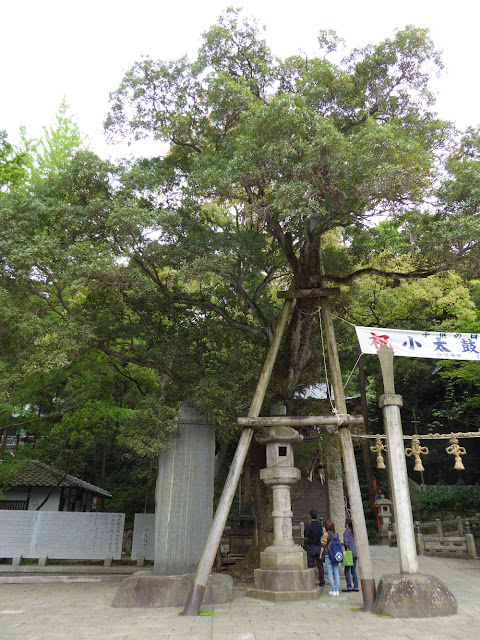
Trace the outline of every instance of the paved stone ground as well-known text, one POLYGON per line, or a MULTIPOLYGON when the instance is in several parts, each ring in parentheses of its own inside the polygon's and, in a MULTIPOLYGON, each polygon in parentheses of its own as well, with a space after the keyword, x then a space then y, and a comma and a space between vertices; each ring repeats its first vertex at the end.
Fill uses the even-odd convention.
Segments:
MULTIPOLYGON (((437 576, 445 582, 457 598, 459 607, 457 616, 405 620, 379 617, 362 611, 362 593, 343 594, 335 598, 328 596, 328 588, 315 602, 271 603, 246 598, 244 590, 236 590, 233 603, 216 606, 213 615, 208 617, 185 618, 177 616, 182 609, 114 609, 110 606, 121 578, 115 575, 103 578, 79 577, 76 582, 63 576, 56 582, 27 582, 12 584, 0 583, 0 640, 274 640, 301 640, 341 638, 347 640, 388 639, 434 640, 480 638, 480 560, 458 560, 421 557, 420 572, 437 576)), ((386 547, 371 547, 377 582, 384 573, 398 573, 397 550, 386 547)), ((341 588, 345 586, 343 578, 341 588)))

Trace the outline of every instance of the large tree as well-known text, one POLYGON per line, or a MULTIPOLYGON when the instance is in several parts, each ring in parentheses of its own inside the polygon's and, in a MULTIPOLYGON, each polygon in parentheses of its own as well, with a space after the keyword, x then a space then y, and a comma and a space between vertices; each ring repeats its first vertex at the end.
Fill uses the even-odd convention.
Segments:
MULTIPOLYGON (((425 249, 429 224, 438 222, 434 190, 450 128, 432 112, 433 98, 427 87, 429 76, 440 68, 440 61, 426 30, 408 27, 381 43, 354 50, 339 63, 331 62, 339 38, 326 31, 319 36, 320 54, 313 58, 294 56, 281 60, 273 56, 254 21, 243 20, 239 12, 229 9, 205 35, 196 60, 156 61, 147 58, 135 63, 111 97, 112 107, 106 125, 111 137, 151 138, 159 142, 160 156, 137 164, 130 174, 152 211, 156 211, 157 236, 133 255, 167 302, 216 315, 262 342, 270 340, 272 332, 272 282, 304 288, 333 283, 349 283, 362 274, 387 272, 378 263, 379 252, 372 229, 386 217, 403 230, 405 263, 387 273, 392 277, 427 276, 445 268, 473 249, 458 233, 453 243, 444 238, 439 251, 425 249)), ((290 405, 311 352, 310 337, 315 300, 299 299, 290 323, 287 342, 277 372, 277 392, 290 405)))
MULTIPOLYGON (((58 131, 44 131, 52 144, 40 146, 47 162, 20 187, 0 194, 1 326, 0 390, 4 404, 1 424, 33 424, 32 406, 43 427, 34 429, 47 445, 51 427, 66 462, 81 440, 83 457, 92 457, 96 440, 102 444, 96 470, 116 443, 147 459, 168 441, 171 417, 180 400, 192 396, 202 410, 214 412, 223 437, 231 439, 235 415, 246 413, 278 312, 277 288, 342 284, 340 306, 356 319, 365 317, 359 301, 367 303, 374 323, 381 317, 413 319, 425 307, 424 319, 443 312, 461 291, 457 275, 436 275, 454 265, 475 268, 477 204, 468 188, 470 177, 478 168, 473 132, 448 156, 452 128, 436 118, 427 84, 429 74, 439 68, 440 62, 426 31, 409 27, 385 42, 353 51, 339 63, 334 50, 338 40, 332 33, 321 33, 318 57, 274 58, 255 25, 230 10, 205 35, 196 61, 155 62, 147 58, 134 65, 112 96, 112 109, 106 126, 112 137, 150 137, 159 142, 159 156, 113 167, 78 146, 75 125, 58 121, 58 131), (66 153, 47 154, 57 140, 66 153), (418 276, 430 276, 421 287, 413 282, 418 276), (70 144, 60 144, 63 130, 70 144), (433 292, 441 292, 443 308, 433 292), (398 286, 403 277, 411 284, 398 286)), ((321 343, 312 330, 316 301, 298 299, 270 392, 292 407, 297 386, 319 380, 321 343)))

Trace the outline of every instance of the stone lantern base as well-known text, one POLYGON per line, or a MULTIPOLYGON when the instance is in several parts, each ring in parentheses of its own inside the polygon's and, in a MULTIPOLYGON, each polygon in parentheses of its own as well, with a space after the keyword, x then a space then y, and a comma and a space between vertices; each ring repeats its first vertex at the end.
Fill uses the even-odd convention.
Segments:
POLYGON ((276 602, 318 599, 322 589, 315 588, 315 576, 314 569, 307 568, 306 552, 299 545, 285 546, 275 545, 269 547, 260 554, 260 568, 254 571, 254 588, 248 590, 246 595, 254 598, 276 602))
POLYGON ((457 602, 451 591, 437 577, 421 574, 390 574, 382 577, 377 587, 376 598, 373 609, 373 613, 390 616, 396 618, 405 618, 432 617, 453 615, 457 614, 457 602))

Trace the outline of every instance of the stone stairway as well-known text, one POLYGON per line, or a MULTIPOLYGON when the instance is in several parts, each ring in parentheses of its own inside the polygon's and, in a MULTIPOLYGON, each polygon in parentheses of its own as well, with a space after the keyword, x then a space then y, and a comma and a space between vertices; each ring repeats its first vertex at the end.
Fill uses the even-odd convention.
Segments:
POLYGON ((310 483, 307 478, 302 477, 301 481, 291 489, 291 493, 293 517, 293 525, 298 525, 302 522, 304 517, 309 515, 311 509, 316 509, 318 513, 318 518, 322 517, 325 521, 328 517, 329 510, 328 503, 328 494, 326 480, 323 486, 318 478, 314 478, 310 483))

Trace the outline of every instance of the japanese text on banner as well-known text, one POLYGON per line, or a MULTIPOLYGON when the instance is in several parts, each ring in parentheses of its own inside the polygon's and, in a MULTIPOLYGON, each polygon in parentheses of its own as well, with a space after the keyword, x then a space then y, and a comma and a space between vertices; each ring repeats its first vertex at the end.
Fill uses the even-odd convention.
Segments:
POLYGON ((356 331, 362 354, 376 354, 379 348, 384 345, 392 349, 396 356, 439 359, 470 360, 480 360, 480 341, 477 333, 450 333, 431 331, 416 331, 380 328, 364 327, 357 326, 356 331))

